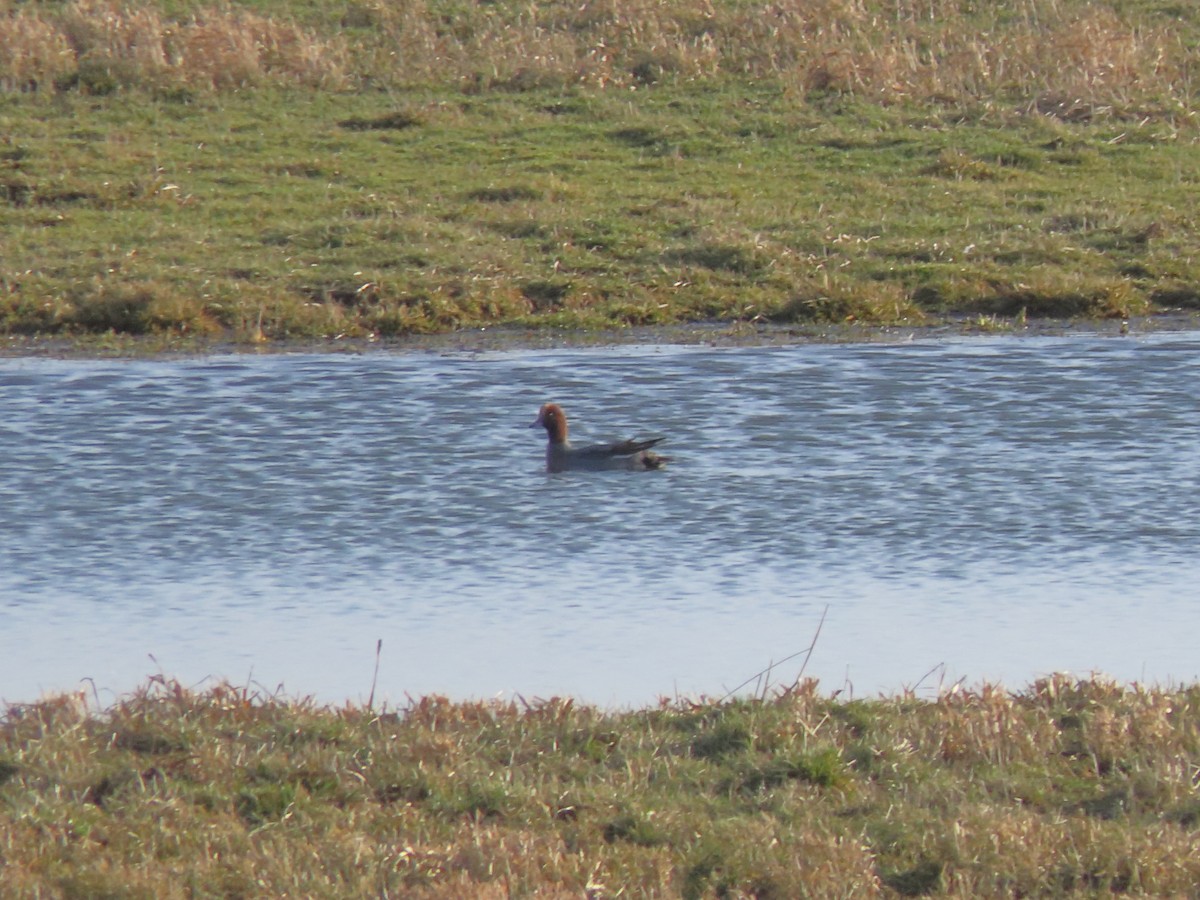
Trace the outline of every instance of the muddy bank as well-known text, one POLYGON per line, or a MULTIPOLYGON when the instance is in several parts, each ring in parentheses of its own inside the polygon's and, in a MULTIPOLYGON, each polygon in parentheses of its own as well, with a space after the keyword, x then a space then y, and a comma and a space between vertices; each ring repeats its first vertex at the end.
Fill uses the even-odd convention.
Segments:
POLYGON ((326 353, 413 352, 464 353, 638 345, 781 346, 815 343, 893 343, 965 336, 1002 335, 1018 337, 1090 334, 1121 336, 1200 329, 1200 312, 1176 312, 1128 319, 1037 319, 1018 324, 1009 320, 972 317, 948 318, 922 324, 881 326, 852 323, 799 325, 780 325, 765 323, 697 323, 604 330, 537 329, 501 326, 383 340, 366 338, 341 338, 250 343, 208 338, 147 337, 116 335, 65 337, 7 336, 0 345, 0 358, 113 358, 186 357, 243 353, 326 353))

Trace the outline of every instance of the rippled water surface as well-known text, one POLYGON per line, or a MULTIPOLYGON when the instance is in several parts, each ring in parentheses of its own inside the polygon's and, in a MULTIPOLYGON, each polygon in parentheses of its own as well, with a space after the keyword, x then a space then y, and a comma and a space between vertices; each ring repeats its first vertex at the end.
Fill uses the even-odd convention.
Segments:
MULTIPOLYGON (((383 642, 376 698, 441 692, 457 697, 574 695, 603 704, 645 704, 660 695, 720 693, 810 643, 826 616, 806 672, 861 696, 958 679, 1001 679, 1016 688, 1051 670, 1101 671, 1127 681, 1192 680, 1198 672, 1200 334, 1144 337, 988 338, 923 343, 742 349, 649 347, 473 354, 234 356, 181 361, 0 361, 0 697, 15 702, 92 679, 102 692, 125 692, 159 670, 190 684, 219 676, 328 700, 365 699, 371 687, 377 639, 383 642), (544 434, 526 427, 546 399, 563 403, 578 441, 663 433, 675 462, 665 473, 543 474, 544 434)), ((798 659, 772 673, 777 683, 797 676, 798 659)))

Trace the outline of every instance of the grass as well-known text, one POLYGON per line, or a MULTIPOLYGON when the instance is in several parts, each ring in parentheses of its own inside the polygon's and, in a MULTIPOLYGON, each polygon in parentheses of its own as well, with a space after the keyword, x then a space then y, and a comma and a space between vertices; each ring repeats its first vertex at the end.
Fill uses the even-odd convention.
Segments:
POLYGON ((395 711, 354 706, 326 707, 223 684, 196 692, 159 678, 107 709, 91 708, 82 694, 11 707, 0 721, 0 832, 6 896, 120 897, 247 896, 577 897, 1090 896, 1101 894, 1188 895, 1200 877, 1200 802, 1196 798, 1194 761, 1200 753, 1200 695, 1196 686, 1150 689, 1055 675, 1016 693, 992 685, 946 690, 933 701, 904 694, 862 701, 823 696, 811 680, 769 696, 661 704, 656 708, 609 712, 558 698, 528 702, 456 702, 428 696, 395 711))
POLYGON ((1200 35, 1200 16, 1147 1, 1101 4, 1031 0, 1004 5, 877 3, 759 4, 730 0, 708 6, 616 0, 591 4, 420 3, 391 6, 268 1, 226 7, 162 0, 122 6, 78 0, 11 4, 0 16, 0 334, 45 336, 128 335, 200 341, 392 337, 505 324, 539 328, 606 328, 696 321, 909 323, 1055 317, 1125 317, 1199 307, 1196 216, 1184 199, 1197 178, 1192 50, 1200 35))

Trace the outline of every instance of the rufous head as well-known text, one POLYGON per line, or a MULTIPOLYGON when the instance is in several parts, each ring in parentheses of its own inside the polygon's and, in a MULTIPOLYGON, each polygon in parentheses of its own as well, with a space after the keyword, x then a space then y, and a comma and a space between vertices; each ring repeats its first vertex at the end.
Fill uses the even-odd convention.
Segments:
POLYGON ((537 418, 530 427, 544 427, 552 443, 564 443, 567 439, 568 430, 567 419, 561 407, 555 403, 546 403, 541 406, 537 418))

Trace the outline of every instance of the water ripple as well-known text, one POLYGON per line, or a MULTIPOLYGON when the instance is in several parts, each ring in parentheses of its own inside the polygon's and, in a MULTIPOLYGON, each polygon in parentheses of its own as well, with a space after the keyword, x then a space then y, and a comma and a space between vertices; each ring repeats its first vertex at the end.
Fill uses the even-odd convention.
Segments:
POLYGON ((902 345, 729 349, 665 347, 441 355, 219 357, 181 362, 0 360, 0 599, 0 694, 13 700, 89 677, 114 690, 128 689, 153 667, 146 654, 180 675, 262 676, 333 699, 367 692, 373 643, 385 639, 382 692, 571 692, 604 702, 639 702, 675 690, 712 692, 807 644, 826 605, 830 615, 810 672, 869 691, 909 684, 939 661, 958 675, 1024 680, 1057 667, 1102 668, 1122 677, 1191 678, 1197 667, 1182 635, 1200 622, 1183 599, 1196 576, 1200 335, 1147 338, 978 339, 902 345), (662 475, 545 476, 539 435, 525 427, 547 398, 565 403, 580 441, 662 432, 676 462, 662 475))

